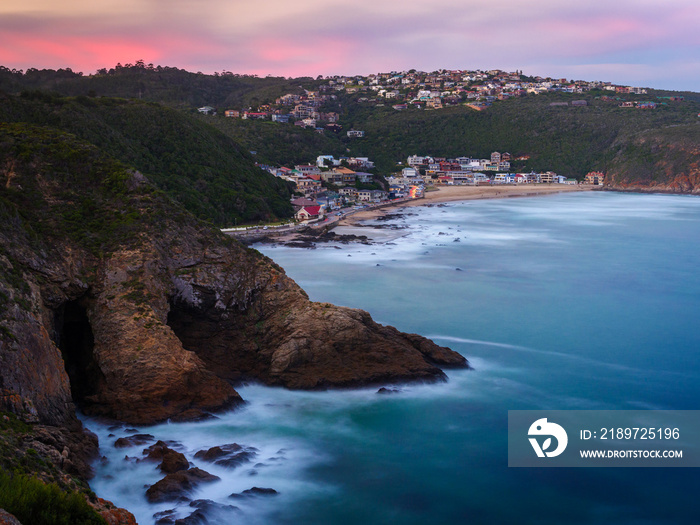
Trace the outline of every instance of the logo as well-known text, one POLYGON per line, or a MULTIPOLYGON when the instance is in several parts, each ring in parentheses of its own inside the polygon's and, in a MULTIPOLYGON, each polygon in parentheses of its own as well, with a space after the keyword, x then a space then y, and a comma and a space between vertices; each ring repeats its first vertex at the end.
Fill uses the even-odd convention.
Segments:
POLYGON ((528 433, 529 436, 548 436, 541 445, 535 437, 529 437, 530 442, 538 457, 555 457, 560 455, 565 449, 568 443, 568 437, 566 432, 563 427, 555 423, 548 422, 546 417, 535 421, 530 427, 528 433), (552 444, 552 437, 556 438, 557 445, 554 450, 548 451, 552 444))

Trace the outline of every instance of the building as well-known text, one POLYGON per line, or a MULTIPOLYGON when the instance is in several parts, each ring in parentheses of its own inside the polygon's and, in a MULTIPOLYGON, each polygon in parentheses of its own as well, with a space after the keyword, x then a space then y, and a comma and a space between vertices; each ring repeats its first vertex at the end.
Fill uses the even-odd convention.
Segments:
POLYGON ((367 184, 368 183, 372 183, 374 180, 374 175, 370 173, 362 172, 357 172, 356 175, 356 180, 361 183, 367 184))
POLYGON ((296 183, 297 189, 306 195, 312 195, 321 191, 321 181, 317 180, 307 177, 298 177, 296 183))
POLYGON ((333 184, 338 185, 342 185, 344 182, 344 174, 338 172, 334 170, 323 172, 321 174, 321 178, 324 182, 333 184))
POLYGON ((373 161, 369 161, 368 157, 352 157, 347 160, 349 166, 356 168, 365 169, 372 169, 375 165, 373 161))
POLYGON ((602 172, 589 172, 585 177, 585 183, 595 185, 603 185, 605 176, 602 172))
POLYGON ((263 120, 268 118, 269 114, 265 112, 251 112, 245 111, 242 118, 248 120, 263 120))
POLYGON ((296 164, 295 169, 296 170, 307 176, 314 174, 320 174, 321 170, 316 166, 312 165, 297 165, 296 164))
POLYGON ((321 217, 321 206, 317 205, 313 206, 301 206, 296 210, 294 215, 295 219, 301 221, 305 221, 317 219, 321 217))
POLYGON ((355 184, 356 178, 356 172, 348 168, 340 167, 335 169, 336 172, 343 175, 343 184, 355 184))
POLYGON ((351 138, 360 138, 364 137, 365 133, 364 131, 356 130, 350 130, 348 131, 347 132, 347 136, 351 138))
POLYGON ((319 155, 316 160, 316 165, 320 168, 329 167, 327 166, 335 167, 340 166, 341 162, 340 160, 336 160, 333 155, 319 155))

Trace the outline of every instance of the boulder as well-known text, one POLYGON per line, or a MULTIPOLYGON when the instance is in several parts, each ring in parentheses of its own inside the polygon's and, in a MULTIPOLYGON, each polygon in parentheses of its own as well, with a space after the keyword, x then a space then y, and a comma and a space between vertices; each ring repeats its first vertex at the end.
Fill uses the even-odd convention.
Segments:
POLYGON ((257 456, 258 449, 251 447, 244 447, 235 443, 220 446, 216 446, 206 450, 202 450, 197 452, 194 457, 201 460, 214 463, 214 464, 230 468, 234 468, 251 461, 257 456))
POLYGON ((164 441, 159 441, 143 451, 147 460, 156 461, 160 461, 158 468, 165 473, 172 473, 189 469, 189 462, 183 454, 168 447, 164 441))
POLYGON ((262 496, 274 496, 279 494, 275 489, 269 488, 252 487, 243 491, 244 492, 231 494, 229 497, 235 499, 251 497, 262 496))
POLYGON ((149 502, 154 503, 169 501, 185 501, 189 499, 188 497, 198 485, 220 480, 220 478, 196 467, 190 469, 169 474, 149 488, 146 492, 146 496, 149 502))

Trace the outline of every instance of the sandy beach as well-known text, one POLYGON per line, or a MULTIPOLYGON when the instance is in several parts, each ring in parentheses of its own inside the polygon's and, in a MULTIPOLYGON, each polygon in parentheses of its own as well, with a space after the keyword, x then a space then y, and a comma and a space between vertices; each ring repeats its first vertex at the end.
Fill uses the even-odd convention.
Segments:
POLYGON ((591 191, 595 186, 587 185, 537 184, 539 185, 515 186, 508 185, 498 186, 443 186, 435 190, 426 192, 424 198, 401 202, 392 206, 386 206, 376 209, 363 210, 345 217, 338 222, 337 226, 352 226, 362 221, 370 220, 387 214, 392 209, 402 207, 431 205, 442 203, 468 200, 539 196, 578 191, 591 191))
POLYGON ((426 192, 424 198, 384 204, 379 207, 357 211, 354 210, 339 218, 336 213, 329 216, 330 220, 310 225, 310 229, 302 230, 296 229, 279 231, 261 232, 249 237, 249 241, 257 242, 263 239, 267 242, 281 243, 298 242, 310 245, 315 242, 319 242, 318 235, 324 231, 332 230, 336 235, 371 236, 370 240, 376 241, 379 236, 384 243, 399 234, 375 228, 370 232, 360 223, 387 215, 400 208, 414 206, 422 206, 467 200, 496 199, 515 197, 529 197, 549 195, 568 192, 593 190, 593 186, 583 185, 538 184, 539 185, 515 186, 506 185, 500 186, 445 186, 426 192))

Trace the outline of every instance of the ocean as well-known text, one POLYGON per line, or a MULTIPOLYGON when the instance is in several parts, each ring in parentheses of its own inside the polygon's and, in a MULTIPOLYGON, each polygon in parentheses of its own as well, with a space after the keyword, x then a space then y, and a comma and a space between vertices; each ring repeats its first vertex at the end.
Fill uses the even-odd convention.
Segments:
MULTIPOLYGON (((372 244, 319 244, 315 250, 264 244, 256 247, 283 267, 316 300, 368 310, 377 321, 426 336, 467 356, 474 370, 448 370, 445 384, 400 385, 398 394, 378 395, 376 387, 346 391, 296 392, 250 384, 237 389, 249 404, 216 420, 194 423, 166 424, 136 429, 175 443, 194 464, 223 479, 201 487, 194 496, 221 504, 209 514, 209 523, 291 524, 436 524, 483 523, 556 524, 567 523, 664 524, 697 523, 700 472, 692 468, 508 468, 507 429, 508 410, 539 409, 579 410, 700 409, 700 271, 700 201, 699 197, 588 192, 531 198, 473 201, 397 209, 389 220, 371 221, 346 232, 364 234, 376 241, 372 244), (233 470, 194 460, 195 451, 232 442, 257 448, 256 459, 233 470), (279 494, 229 498, 253 487, 274 488, 279 494)), ((132 511, 141 525, 155 523, 154 513, 175 509, 174 517, 187 517, 194 509, 186 503, 147 504, 144 489, 161 478, 153 463, 137 461, 144 446, 116 450, 114 440, 130 433, 84 417, 85 424, 99 436, 102 456, 90 486, 101 496, 132 511)))

